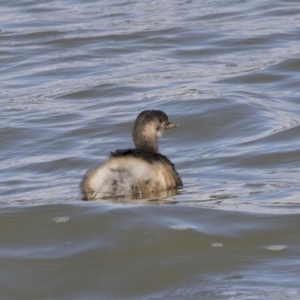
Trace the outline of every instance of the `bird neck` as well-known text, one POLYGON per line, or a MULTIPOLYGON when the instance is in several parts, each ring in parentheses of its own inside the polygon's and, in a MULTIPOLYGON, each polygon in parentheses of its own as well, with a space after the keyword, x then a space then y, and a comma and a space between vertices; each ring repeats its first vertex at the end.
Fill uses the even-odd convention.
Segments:
POLYGON ((157 140, 151 139, 152 140, 146 139, 138 138, 140 139, 134 139, 134 142, 136 149, 140 149, 145 150, 151 152, 160 153, 158 146, 157 140))
POLYGON ((150 122, 146 124, 138 124, 134 126, 132 134, 133 139, 136 149, 141 149, 147 151, 158 153, 161 153, 159 152, 158 143, 158 138, 156 130, 157 124, 154 122, 150 122))

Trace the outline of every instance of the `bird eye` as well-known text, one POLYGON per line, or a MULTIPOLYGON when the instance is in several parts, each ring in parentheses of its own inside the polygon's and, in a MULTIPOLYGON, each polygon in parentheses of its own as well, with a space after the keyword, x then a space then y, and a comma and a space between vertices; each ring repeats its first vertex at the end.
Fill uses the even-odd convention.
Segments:
POLYGON ((157 126, 156 130, 157 132, 160 128, 161 127, 157 126))

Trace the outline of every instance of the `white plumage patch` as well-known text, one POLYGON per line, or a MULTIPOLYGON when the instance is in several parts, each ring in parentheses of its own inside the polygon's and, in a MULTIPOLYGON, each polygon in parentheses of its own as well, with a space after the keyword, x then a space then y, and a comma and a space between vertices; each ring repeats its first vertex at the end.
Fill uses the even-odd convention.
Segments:
POLYGON ((148 188, 149 191, 166 188, 166 183, 160 164, 151 164, 141 159, 133 157, 113 157, 103 165, 91 171, 86 176, 82 184, 83 190, 89 191, 91 198, 101 198, 109 196, 113 196, 126 195, 134 193, 144 193, 148 188))

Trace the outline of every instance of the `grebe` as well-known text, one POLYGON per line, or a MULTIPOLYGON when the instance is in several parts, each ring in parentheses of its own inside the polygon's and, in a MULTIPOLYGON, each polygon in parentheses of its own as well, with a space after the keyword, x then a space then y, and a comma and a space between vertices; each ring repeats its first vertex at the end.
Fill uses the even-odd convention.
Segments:
POLYGON ((163 111, 155 110, 145 110, 139 114, 133 126, 132 135, 135 146, 134 149, 117 150, 111 154, 108 160, 102 165, 94 169, 87 172, 82 181, 81 186, 82 200, 92 200, 100 198, 129 195, 135 196, 143 194, 155 193, 171 189, 182 187, 182 181, 173 164, 168 158, 160 153, 158 146, 158 138, 160 138, 166 129, 178 126, 168 121, 168 117, 163 111))

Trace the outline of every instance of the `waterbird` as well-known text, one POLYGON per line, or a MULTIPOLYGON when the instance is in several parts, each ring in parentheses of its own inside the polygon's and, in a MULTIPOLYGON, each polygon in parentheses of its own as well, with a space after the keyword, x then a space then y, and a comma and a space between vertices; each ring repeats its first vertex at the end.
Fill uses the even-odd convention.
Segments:
POLYGON ((132 131, 132 136, 135 148, 125 149, 121 149, 111 152, 110 156, 105 163, 91 170, 87 171, 81 183, 81 190, 82 200, 94 200, 99 198, 114 197, 127 195, 138 196, 145 194, 151 194, 172 189, 177 189, 183 186, 181 178, 176 170, 174 165, 167 157, 160 153, 158 146, 158 139, 162 136, 166 129, 174 128, 179 125, 169 122, 167 114, 159 110, 145 110, 138 115, 135 121, 132 131))

